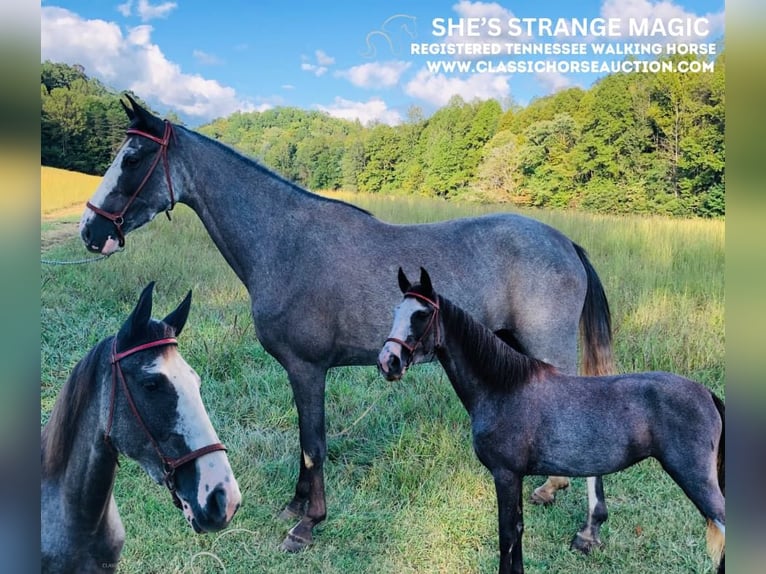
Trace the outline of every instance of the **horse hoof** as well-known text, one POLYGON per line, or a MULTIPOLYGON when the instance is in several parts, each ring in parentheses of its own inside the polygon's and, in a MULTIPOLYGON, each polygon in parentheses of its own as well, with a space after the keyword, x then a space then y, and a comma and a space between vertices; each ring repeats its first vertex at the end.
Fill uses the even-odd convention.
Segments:
POLYGON ((278 548, 283 552, 296 553, 306 549, 311 545, 312 541, 299 536, 290 531, 278 548))
POLYGON ((567 489, 570 483, 569 479, 565 477, 548 477, 545 483, 533 491, 530 497, 531 503, 539 505, 546 505, 551 504, 555 501, 556 491, 567 489))
POLYGON ((600 548, 604 545, 600 540, 586 537, 578 532, 573 538, 570 544, 570 549, 579 551, 585 555, 588 555, 593 549, 600 548))
POLYGON ((533 504, 540 505, 545 505, 552 504, 555 500, 555 495, 551 492, 543 487, 538 487, 540 488, 535 489, 530 496, 530 500, 533 504))

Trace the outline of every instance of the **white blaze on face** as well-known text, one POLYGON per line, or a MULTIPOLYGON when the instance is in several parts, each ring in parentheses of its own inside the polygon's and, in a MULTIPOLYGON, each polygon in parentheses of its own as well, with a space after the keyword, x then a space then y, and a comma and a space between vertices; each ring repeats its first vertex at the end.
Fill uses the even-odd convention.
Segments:
MULTIPOLYGON (((202 402, 200 391, 200 378, 194 370, 183 358, 174 347, 168 347, 154 364, 152 370, 164 374, 174 387, 178 396, 177 407, 177 419, 175 432, 184 437, 190 451, 220 442, 202 402)), ((215 488, 220 487, 225 491, 227 503, 226 513, 227 521, 233 517, 241 501, 241 494, 225 451, 215 451, 204 455, 189 464, 196 464, 199 476, 197 502, 200 508, 204 509, 210 494, 215 488)), ((184 504, 184 513, 191 522, 191 509, 189 504, 184 504)))
MULTIPOLYGON (((411 317, 415 312, 420 311, 427 310, 426 306, 416 299, 412 297, 407 297, 394 309, 394 317, 392 329, 388 337, 405 341, 412 335, 411 326, 411 317)), ((387 341, 379 354, 378 361, 382 368, 387 372, 389 357, 393 355, 401 359, 402 347, 400 344, 393 341, 387 341)), ((403 375, 406 369, 403 369, 401 374, 403 375)))
MULTIPOLYGON (((103 177, 99 186, 89 201, 93 205, 101 209, 108 194, 115 189, 122 173, 122 167, 123 159, 128 149, 127 141, 120 149, 112 163, 103 177)), ((80 221, 79 227, 80 233, 86 225, 91 222, 96 215, 90 208, 86 207, 80 221)))

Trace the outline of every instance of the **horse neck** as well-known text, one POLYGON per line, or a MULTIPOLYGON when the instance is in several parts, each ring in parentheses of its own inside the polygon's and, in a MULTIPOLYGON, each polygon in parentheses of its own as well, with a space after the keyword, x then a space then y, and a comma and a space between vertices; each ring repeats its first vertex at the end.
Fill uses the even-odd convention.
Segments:
MULTIPOLYGON (((77 517, 77 522, 83 532, 97 532, 105 519, 112 494, 117 465, 117 456, 112 447, 106 443, 102 429, 98 422, 100 417, 100 394, 95 393, 90 403, 73 423, 77 425, 68 459, 55 474, 45 478, 57 482, 62 504, 68 509, 68 515, 77 517)), ((102 394, 105 387, 101 385, 102 394)))
POLYGON ((183 147, 187 150, 182 169, 183 192, 179 200, 192 208, 205 226, 219 250, 240 279, 250 288, 266 270, 270 271, 275 267, 276 253, 281 252, 285 241, 294 242, 305 234, 305 227, 312 219, 312 212, 320 200, 250 159, 210 138, 187 130, 179 129, 178 134, 183 140, 183 147))
POLYGON ((491 331, 468 314, 445 298, 440 296, 440 325, 442 341, 441 347, 437 349, 437 357, 445 370, 459 398, 470 414, 477 403, 495 391, 500 390, 508 394, 524 385, 534 373, 537 362, 519 353, 499 339, 491 331))
POLYGON ((462 335, 456 327, 452 315, 458 311, 456 307, 443 297, 439 297, 440 311, 439 326, 441 333, 441 344, 436 350, 436 357, 442 365, 458 397, 470 414, 484 392, 481 380, 477 377, 477 371, 466 353, 465 344, 461 339, 462 335))

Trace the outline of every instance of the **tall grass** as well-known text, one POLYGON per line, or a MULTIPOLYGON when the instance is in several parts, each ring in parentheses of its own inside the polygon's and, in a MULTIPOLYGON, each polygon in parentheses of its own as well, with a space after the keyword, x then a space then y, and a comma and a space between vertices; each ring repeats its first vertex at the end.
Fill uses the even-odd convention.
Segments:
MULTIPOLYGON (((327 383, 328 458, 326 472, 329 516, 317 530, 315 547, 297 555, 285 555, 276 548, 290 525, 275 518, 292 493, 299 455, 296 414, 285 372, 259 345, 251 325, 248 294, 217 251, 194 214, 180 205, 171 224, 162 218, 129 235, 126 250, 98 264, 41 268, 41 424, 46 420, 55 396, 75 362, 98 340, 116 331, 147 282, 156 279, 155 317, 170 311, 192 287, 194 300, 189 322, 180 339, 180 350, 201 375, 203 398, 228 453, 243 493, 243 506, 229 530, 216 535, 195 536, 170 501, 169 496, 129 460, 120 467, 114 492, 128 533, 120 570, 129 573, 170 572, 283 573, 301 571, 341 574, 407 572, 495 572, 497 567, 495 494, 491 479, 472 453, 468 419, 439 366, 431 364, 412 369, 401 383, 387 383, 370 367, 333 369, 327 383)), ((617 359, 621 370, 669 369, 697 379, 724 395, 723 222, 599 216, 568 212, 529 212, 560 229, 586 248, 606 287, 613 313, 617 359)), ((584 481, 577 478, 550 508, 526 506, 524 547, 527 572, 642 573, 649 569, 669 573, 710 572, 705 550, 703 520, 675 484, 651 460, 604 479, 610 516, 602 531, 606 547, 585 557, 568 550, 568 541, 580 525, 586 508, 584 481)), ((424 200, 354 196, 353 201, 389 221, 428 221, 503 209, 497 206, 467 206, 424 200)), ((82 244, 74 235, 51 248, 47 255, 61 259, 82 257, 82 244)), ((531 477, 525 481, 525 497, 543 480, 531 477)))
POLYGON ((41 215, 51 215, 60 210, 82 205, 90 198, 102 179, 101 177, 45 166, 41 166, 41 215))

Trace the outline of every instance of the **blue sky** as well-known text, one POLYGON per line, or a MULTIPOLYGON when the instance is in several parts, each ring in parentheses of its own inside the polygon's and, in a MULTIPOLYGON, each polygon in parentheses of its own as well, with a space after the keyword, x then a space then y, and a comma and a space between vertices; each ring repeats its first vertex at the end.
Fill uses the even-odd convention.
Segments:
POLYGON ((277 1, 105 0, 43 0, 41 11, 41 60, 84 65, 87 74, 118 90, 130 89, 162 113, 174 111, 193 127, 238 110, 253 111, 286 105, 324 111, 336 116, 395 124, 404 120, 411 105, 418 106, 428 115, 457 93, 467 100, 492 98, 526 105, 531 99, 571 86, 589 87, 601 74, 552 72, 506 73, 501 64, 510 60, 539 59, 544 56, 497 56, 411 55, 411 44, 490 44, 508 41, 508 18, 592 19, 603 18, 660 20, 665 27, 670 21, 695 22, 704 17, 705 35, 654 36, 650 38, 575 36, 547 37, 545 30, 534 27, 531 35, 514 36, 510 41, 518 43, 570 42, 591 44, 597 42, 711 43, 723 38, 724 0, 582 0, 576 3, 564 0, 481 2, 436 0, 368 2, 277 1), (474 30, 439 37, 435 18, 475 23, 474 30), (471 71, 428 69, 428 64, 458 60, 471 61, 471 71), (500 63, 500 69, 487 69, 488 62, 500 63), (477 61, 484 60, 485 68, 476 69, 477 61))

